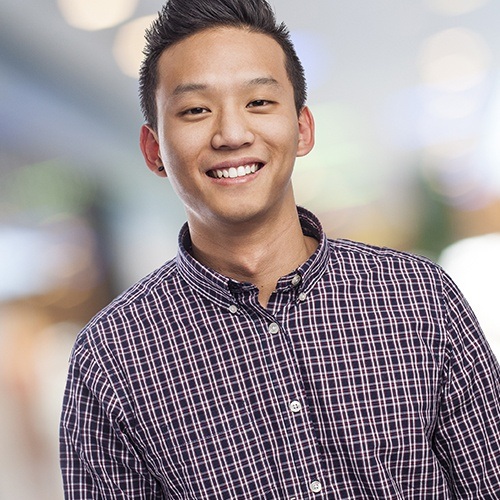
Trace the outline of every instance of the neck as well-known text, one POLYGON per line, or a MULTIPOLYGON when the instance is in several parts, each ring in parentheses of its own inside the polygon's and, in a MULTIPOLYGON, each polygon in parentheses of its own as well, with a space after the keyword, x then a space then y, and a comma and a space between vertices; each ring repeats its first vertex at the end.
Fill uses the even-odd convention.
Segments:
POLYGON ((190 221, 190 232, 193 245, 193 256, 203 264, 236 281, 253 283, 259 290, 259 302, 265 308, 279 278, 291 272, 308 259, 316 249, 318 242, 314 239, 303 235, 295 205, 293 209, 266 217, 258 222, 253 221, 237 224, 223 224, 214 229, 214 227, 207 228, 190 221))

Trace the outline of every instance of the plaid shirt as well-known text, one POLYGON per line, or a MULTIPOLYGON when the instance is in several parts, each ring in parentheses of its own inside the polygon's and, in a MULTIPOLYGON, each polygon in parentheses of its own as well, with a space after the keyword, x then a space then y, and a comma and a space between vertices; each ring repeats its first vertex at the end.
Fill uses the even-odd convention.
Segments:
POLYGON ((257 289, 252 284, 235 282, 197 263, 188 252, 190 239, 187 226, 180 232, 178 256, 131 288, 93 319, 80 335, 73 350, 61 424, 61 462, 67 499, 385 499, 500 499, 500 371, 474 317, 458 290, 439 267, 420 257, 341 240, 327 240, 315 216, 299 208, 304 233, 316 237, 321 243, 310 259, 292 273, 280 279, 266 309, 259 306, 257 289))

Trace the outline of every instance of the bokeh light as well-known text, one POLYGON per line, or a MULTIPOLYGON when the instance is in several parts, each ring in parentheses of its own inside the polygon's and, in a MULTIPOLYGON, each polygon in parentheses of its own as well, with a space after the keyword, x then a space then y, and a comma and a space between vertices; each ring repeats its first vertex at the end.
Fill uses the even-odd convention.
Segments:
POLYGON ((419 61, 419 65, 423 83, 427 85, 434 86, 450 91, 464 91, 480 83, 485 77, 491 66, 491 54, 487 44, 482 36, 472 31, 459 27, 446 30, 429 37, 422 45, 419 61))
POLYGON ((112 27, 126 20, 132 15, 136 8, 139 0, 58 0, 58 4, 61 12, 64 18, 69 25, 80 29, 92 31, 112 27))
POLYGON ((126 24, 119 29, 116 35, 113 47, 113 53, 119 67, 124 74, 132 78, 138 78, 140 66, 143 58, 143 50, 145 42, 144 37, 145 28, 148 28, 156 16, 144 16, 134 20, 126 24))
POLYGON ((496 355, 500 360, 500 319, 499 308, 500 286, 500 234, 494 233, 465 239, 454 243, 443 251, 439 260, 444 269, 449 273, 465 295, 476 315, 496 355))
POLYGON ((426 3, 430 9, 438 13, 446 15, 455 16, 468 13, 478 9, 487 3, 490 0, 426 0, 426 3))

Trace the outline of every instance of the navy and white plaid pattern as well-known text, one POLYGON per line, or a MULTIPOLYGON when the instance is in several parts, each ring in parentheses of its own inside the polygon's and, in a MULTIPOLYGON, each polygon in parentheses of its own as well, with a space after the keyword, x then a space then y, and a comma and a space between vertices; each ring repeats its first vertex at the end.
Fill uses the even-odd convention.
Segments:
POLYGON ((393 499, 500 499, 500 369, 460 291, 440 268, 423 258, 342 240, 327 241, 315 216, 299 208, 304 233, 321 240, 317 251, 304 265, 280 280, 266 310, 259 305, 255 286, 238 283, 200 265, 189 254, 189 233, 186 225, 180 233, 178 256, 131 288, 95 317, 79 336, 72 355, 61 423, 61 462, 67 499, 393 499))

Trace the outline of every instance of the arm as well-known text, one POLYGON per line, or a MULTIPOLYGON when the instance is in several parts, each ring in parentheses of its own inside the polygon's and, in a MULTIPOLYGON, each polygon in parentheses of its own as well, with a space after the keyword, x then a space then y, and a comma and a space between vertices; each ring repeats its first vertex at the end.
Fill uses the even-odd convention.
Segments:
POLYGON ((77 345, 72 357, 64 400, 60 431, 60 455, 65 497, 69 500, 80 500, 145 499, 162 498, 160 487, 150 475, 140 455, 128 438, 123 413, 115 390, 103 372, 87 350, 77 345))
POLYGON ((434 448, 441 463, 446 471, 451 488, 456 499, 500 499, 500 367, 482 333, 477 321, 465 300, 449 277, 444 274, 443 283, 443 305, 447 326, 447 349, 443 377, 442 396, 440 414, 435 434, 434 448))

